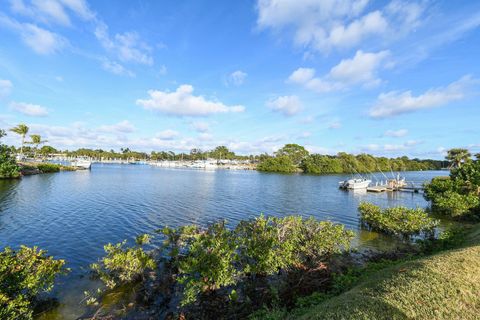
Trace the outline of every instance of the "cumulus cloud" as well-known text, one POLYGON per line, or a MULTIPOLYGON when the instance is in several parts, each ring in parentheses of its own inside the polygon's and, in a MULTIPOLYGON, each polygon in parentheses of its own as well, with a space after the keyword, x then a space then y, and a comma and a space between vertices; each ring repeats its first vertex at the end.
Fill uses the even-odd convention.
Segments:
POLYGON ((26 103, 22 102, 13 102, 10 104, 10 108, 25 115, 35 117, 43 117, 48 115, 48 109, 39 105, 26 103))
POLYGON ((430 89, 423 93, 417 96, 413 95, 411 91, 403 91, 405 92, 394 91, 383 93, 379 95, 375 104, 370 110, 369 115, 373 118, 385 118, 413 112, 424 109, 429 109, 442 106, 454 101, 462 100, 466 97, 468 88, 479 81, 467 75, 445 87, 430 89))
POLYGON ((30 23, 21 23, 0 13, 0 24, 19 34, 23 42, 34 51, 39 54, 45 55, 54 53, 62 49, 68 42, 67 40, 58 34, 42 28, 30 23))
POLYGON ((10 94, 13 87, 13 85, 11 81, 9 80, 0 79, 0 98, 8 96, 10 94))
POLYGON ((243 84, 248 74, 240 70, 237 70, 228 75, 227 81, 227 85, 230 85, 239 86, 243 84))
POLYGON ((286 116, 292 116, 296 114, 301 111, 302 105, 300 100, 297 96, 294 95, 290 96, 281 96, 270 100, 266 102, 267 107, 276 112, 278 112, 286 116))
POLYGON ((187 116, 206 116, 211 114, 233 112, 242 112, 245 110, 244 106, 238 105, 230 106, 226 105, 221 102, 208 100, 202 96, 196 96, 193 94, 194 88, 190 85, 185 84, 180 86, 173 92, 154 90, 149 90, 148 93, 150 97, 147 99, 137 99, 136 104, 148 110, 156 111, 170 115, 187 116))
POLYGON ((174 130, 168 129, 160 132, 159 131, 156 135, 155 134, 156 138, 163 140, 172 140, 178 137, 180 133, 174 130))
POLYGON ((112 125, 103 125, 98 128, 99 132, 116 133, 130 133, 135 131, 136 129, 134 125, 132 124, 127 120, 124 120, 120 122, 112 125))
POLYGON ((366 12, 369 0, 343 0, 327 1, 305 0, 257 0, 257 26, 261 29, 270 29, 276 32, 286 30, 293 34, 293 40, 296 45, 315 51, 328 52, 333 48, 347 48, 355 46, 363 41, 372 37, 393 38, 400 34, 404 34, 420 23, 424 9, 424 5, 395 0, 382 9, 366 12))
POLYGON ((192 122, 192 124, 191 124, 194 130, 198 131, 196 132, 204 133, 208 132, 210 130, 210 126, 208 122, 200 121, 194 121, 196 122, 192 122))
POLYGON ((329 73, 321 77, 315 77, 315 70, 311 68, 299 68, 292 73, 288 78, 288 82, 301 85, 308 89, 321 93, 339 90, 355 85, 361 85, 365 87, 370 87, 380 84, 381 80, 377 75, 379 70, 390 65, 388 58, 390 55, 390 51, 382 51, 375 53, 368 53, 360 50, 356 52, 355 56, 349 59, 344 59, 330 70, 329 73))
POLYGON ((117 55, 120 60, 126 62, 131 62, 148 65, 153 65, 153 58, 151 54, 152 50, 151 47, 141 40, 139 36, 136 32, 128 32, 117 34, 112 38, 109 34, 108 27, 105 23, 100 21, 97 24, 95 31, 95 35, 104 48, 117 55))
POLYGON ((398 130, 387 130, 384 134, 385 137, 396 137, 394 138, 402 137, 406 136, 408 134, 408 130, 406 129, 400 129, 398 130))

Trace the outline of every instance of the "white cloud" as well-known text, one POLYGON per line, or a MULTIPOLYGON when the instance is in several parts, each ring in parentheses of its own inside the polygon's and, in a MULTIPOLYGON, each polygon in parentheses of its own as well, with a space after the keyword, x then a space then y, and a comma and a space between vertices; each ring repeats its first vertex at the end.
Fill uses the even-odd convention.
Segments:
POLYGON ((381 151, 388 152, 403 151, 411 149, 415 146, 419 144, 423 143, 423 141, 413 140, 409 140, 405 142, 400 144, 386 144, 382 145, 374 144, 369 144, 365 146, 364 146, 360 149, 364 152, 381 151))
POLYGON ((274 99, 270 99, 270 100, 266 102, 267 107, 276 112, 281 113, 286 116, 292 116, 296 114, 301 111, 302 107, 301 101, 298 97, 293 95, 294 96, 281 96, 274 99))
POLYGON ((71 25, 71 20, 67 12, 67 10, 73 11, 76 15, 85 20, 93 19, 95 15, 89 8, 85 0, 33 0, 29 1, 17 0, 10 0, 10 7, 12 12, 26 16, 27 16, 39 22, 48 24, 53 23, 69 26, 71 25))
POLYGON ((451 102, 460 100, 466 97, 468 87, 479 81, 467 75, 445 87, 429 89, 424 93, 417 96, 414 96, 411 91, 406 91, 402 92, 394 91, 383 93, 379 95, 375 104, 370 110, 369 115, 374 118, 385 118, 413 112, 418 110, 434 108, 445 105, 451 102))
POLYGON ((11 81, 9 80, 0 79, 0 98, 8 96, 10 94, 13 87, 13 85, 11 81))
POLYGON ((408 130, 406 129, 401 129, 397 130, 387 130, 384 134, 385 137, 394 137, 398 138, 399 137, 403 137, 407 135, 408 134, 408 130))
POLYGON ((154 90, 149 90, 148 93, 150 97, 149 99, 140 99, 136 100, 136 104, 141 106, 148 110, 156 111, 172 115, 185 116, 205 116, 217 113, 238 112, 242 112, 246 109, 240 105, 229 106, 217 101, 212 101, 208 100, 202 96, 196 96, 192 94, 194 90, 193 86, 185 84, 180 86, 173 92, 154 90))
POLYGON ((286 31, 293 34, 293 41, 297 46, 315 51, 328 52, 334 48, 346 48, 353 47, 372 37, 384 39, 394 38, 406 33, 419 24, 424 10, 423 5, 395 0, 385 7, 371 12, 365 12, 369 1, 365 0, 331 0, 327 1, 309 0, 257 0, 257 24, 260 29, 271 29, 276 32, 286 31))
POLYGON ((179 133, 177 131, 169 129, 156 133, 156 138, 163 140, 172 140, 178 137, 179 135, 179 133))
POLYGON ((100 21, 97 24, 95 31, 95 35, 104 48, 117 55, 120 60, 124 62, 131 62, 148 65, 153 65, 153 58, 151 54, 152 49, 147 44, 140 40, 140 38, 136 32, 126 32, 122 34, 117 34, 112 38, 109 36, 108 27, 105 23, 100 21))
POLYGON ((210 126, 208 122, 200 121, 194 121, 196 122, 192 122, 192 126, 197 132, 204 133, 208 132, 210 130, 210 126))
POLYGON ((102 66, 103 69, 116 75, 125 75, 131 77, 135 77, 134 73, 127 69, 122 65, 114 61, 111 61, 107 59, 103 59, 102 66))
POLYGON ((39 105, 32 104, 21 102, 13 102, 9 105, 11 109, 26 115, 34 117, 43 117, 48 115, 48 109, 39 105))
POLYGON ((294 71, 288 78, 288 82, 299 84, 310 90, 315 91, 320 93, 340 90, 355 85, 362 85, 365 87, 372 87, 381 83, 381 79, 377 75, 378 71, 382 68, 388 67, 390 65, 387 60, 390 55, 389 51, 381 51, 377 53, 369 53, 358 50, 353 58, 349 59, 344 59, 330 70, 329 73, 321 77, 315 77, 315 70, 310 68, 300 68, 294 71))
POLYGON ((209 133, 202 133, 198 135, 198 139, 201 141, 212 141, 213 139, 213 135, 209 133))
POLYGON ((49 54, 54 53, 60 50, 68 43, 66 39, 55 33, 39 27, 33 24, 27 23, 21 23, 0 13, 0 25, 3 25, 19 34, 23 42, 38 54, 49 54))
POLYGON ((312 133, 311 135, 311 132, 305 131, 306 132, 302 132, 298 137, 298 139, 306 139, 310 137, 311 137, 312 133))
POLYGON ((114 133, 131 133, 135 131, 136 130, 135 126, 128 121, 129 120, 124 120, 120 122, 112 125, 103 125, 98 128, 99 132, 114 133))
POLYGON ((235 86, 239 86, 243 84, 248 74, 240 70, 238 70, 233 72, 228 76, 227 80, 227 84, 230 84, 235 86))

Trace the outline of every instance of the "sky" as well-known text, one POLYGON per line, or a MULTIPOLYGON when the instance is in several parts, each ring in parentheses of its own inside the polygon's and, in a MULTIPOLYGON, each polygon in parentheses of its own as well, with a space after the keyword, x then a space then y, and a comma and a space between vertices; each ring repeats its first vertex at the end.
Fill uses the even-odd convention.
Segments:
MULTIPOLYGON (((193 148, 208 150, 222 144, 240 154, 271 153, 287 143, 299 143, 314 153, 335 154, 341 151, 391 157, 402 156, 441 159, 450 147, 467 147, 473 152, 480 152, 480 1, 332 0, 247 0, 242 1, 184 0, 172 1, 0 0, 0 128, 7 129, 20 123, 28 124, 31 134, 40 134, 50 145, 63 150, 83 147, 119 150, 123 147, 145 151, 173 150, 187 152, 193 148)), ((21 139, 10 132, 4 141, 18 146, 21 139)))

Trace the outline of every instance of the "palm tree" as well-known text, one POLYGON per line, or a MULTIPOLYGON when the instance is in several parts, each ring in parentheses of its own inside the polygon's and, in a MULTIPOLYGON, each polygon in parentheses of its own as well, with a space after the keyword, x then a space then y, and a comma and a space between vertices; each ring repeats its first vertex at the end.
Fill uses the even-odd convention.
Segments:
POLYGON ((455 167, 459 168, 463 162, 467 161, 471 156, 470 152, 466 149, 459 148, 455 148, 447 151, 447 154, 446 159, 450 161, 454 167, 455 167))
POLYGON ((25 142, 25 138, 28 133, 29 129, 30 128, 26 125, 24 124, 20 124, 15 127, 9 130, 20 135, 22 139, 21 143, 21 147, 20 154, 23 159, 23 149, 25 142))
POLYGON ((46 140, 42 140, 40 135, 30 135, 31 141, 29 143, 33 145, 34 145, 34 148, 35 156, 36 158, 38 147, 39 145, 47 142, 46 140))

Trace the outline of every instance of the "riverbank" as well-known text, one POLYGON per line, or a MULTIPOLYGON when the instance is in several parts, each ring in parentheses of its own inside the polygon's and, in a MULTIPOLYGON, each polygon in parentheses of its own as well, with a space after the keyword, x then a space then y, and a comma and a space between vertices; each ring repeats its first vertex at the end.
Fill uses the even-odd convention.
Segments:
POLYGON ((463 243, 456 248, 448 250, 429 256, 398 263, 378 271, 365 277, 349 291, 320 303, 306 308, 298 308, 286 313, 276 310, 269 314, 270 320, 291 319, 438 319, 477 319, 480 312, 480 259, 480 223, 469 228, 463 243))
POLYGON ((84 170, 85 168, 69 166, 65 165, 51 163, 43 162, 19 162, 18 165, 20 169, 21 176, 26 176, 47 173, 52 173, 62 171, 71 171, 84 170))

